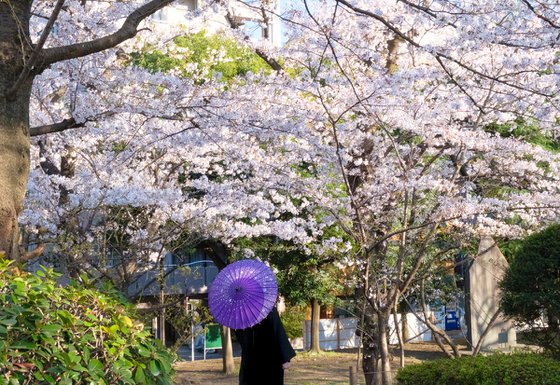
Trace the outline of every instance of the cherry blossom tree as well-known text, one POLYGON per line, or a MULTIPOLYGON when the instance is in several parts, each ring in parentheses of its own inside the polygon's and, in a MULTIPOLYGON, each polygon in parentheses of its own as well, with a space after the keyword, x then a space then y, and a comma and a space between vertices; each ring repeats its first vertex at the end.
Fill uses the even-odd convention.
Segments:
POLYGON ((424 3, 408 2, 382 3, 341 1, 306 5, 298 22, 300 34, 294 33, 293 41, 306 40, 297 51, 315 83, 315 90, 309 91, 324 110, 324 132, 330 132, 339 167, 350 199, 352 230, 363 251, 358 262, 364 277, 364 367, 367 383, 391 383, 387 336, 387 322, 390 312, 402 295, 409 290, 436 237, 449 233, 476 238, 481 231, 496 235, 517 236, 545 221, 557 221, 558 155, 520 141, 492 135, 484 129, 491 123, 507 123, 519 118, 537 122, 543 130, 556 129, 557 103, 556 27, 546 4, 491 3, 471 4, 440 2, 424 3))
POLYGON ((62 61, 84 57, 113 47, 137 34, 140 22, 144 19, 172 1, 170 0, 155 0, 142 5, 126 2, 111 4, 109 8, 96 3, 66 2, 62 0, 55 2, 42 2, 7 0, 0 3, 1 78, 0 85, 0 151, 2 155, 0 170, 1 189, 0 196, 0 247, 11 259, 20 259, 17 217, 22 211, 30 160, 30 134, 67 128, 82 123, 71 117, 30 132, 29 121, 30 98, 32 93, 33 80, 48 68, 62 61), (59 39, 48 39, 54 33, 59 39), (32 41, 32 36, 39 36, 36 40, 32 41), (97 23, 104 19, 106 23, 97 23))
MULTIPOLYGON (((115 23, 130 14, 125 2, 111 5, 68 3, 63 7, 42 2, 33 13, 56 15, 49 20, 33 17, 32 27, 39 39, 32 47, 17 28, 31 20, 28 3, 14 8, 22 23, 14 24, 9 3, 0 2, 0 36, 4 46, 2 115, 0 147, 19 142, 15 156, 0 163, 1 207, 0 246, 16 259, 16 216, 21 213, 28 167, 27 112, 32 102, 33 135, 51 132, 33 150, 27 207, 21 218, 30 233, 51 234, 76 217, 90 235, 96 232, 98 214, 115 207, 136 207, 150 212, 151 230, 136 233, 140 241, 171 225, 229 244, 233 239, 272 235, 302 245, 311 243, 346 256, 340 263, 357 271, 364 352, 363 367, 367 385, 392 383, 387 329, 388 318, 398 301, 416 286, 419 269, 447 249, 434 252, 434 244, 440 237, 470 238, 486 232, 494 236, 518 237, 558 218, 559 154, 515 137, 504 137, 488 129, 494 124, 507 126, 519 120, 539 127, 544 136, 556 137, 558 110, 558 27, 554 3, 541 1, 460 2, 326 0, 302 3, 280 15, 289 26, 285 46, 279 49, 245 40, 238 27, 228 32, 242 44, 251 44, 271 66, 272 72, 251 73, 227 84, 216 77, 200 82, 172 73, 150 72, 130 64, 130 54, 149 44, 159 47, 170 39, 149 33, 114 50, 105 50, 135 35, 138 21, 165 3, 157 1, 136 9, 120 28, 115 23), (355 255, 343 239, 322 237, 325 228, 335 223, 346 231, 360 251, 355 255), (313 165, 313 178, 300 172, 303 165, 313 165), (54 31, 42 44, 40 30, 54 31), (89 43, 73 45, 69 37, 89 43)), ((274 12, 268 2, 247 5, 274 12)), ((227 6, 216 11, 228 15, 227 6)))

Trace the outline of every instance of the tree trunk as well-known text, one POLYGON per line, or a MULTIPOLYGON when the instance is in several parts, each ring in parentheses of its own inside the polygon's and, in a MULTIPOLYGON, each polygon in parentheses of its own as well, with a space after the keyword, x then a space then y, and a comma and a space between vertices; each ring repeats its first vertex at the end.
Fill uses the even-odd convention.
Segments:
POLYGON ((401 311, 402 329, 401 329, 403 341, 404 342, 406 343, 411 337, 409 332, 408 325, 407 312, 405 311, 401 311))
POLYGON ((222 334, 223 366, 223 372, 228 375, 232 375, 235 370, 235 366, 233 354, 233 350, 231 336, 231 331, 229 327, 222 326, 221 330, 222 334))
POLYGON ((310 348, 309 352, 316 354, 320 353, 321 351, 319 340, 320 315, 320 304, 318 299, 312 297, 311 302, 312 313, 311 316, 311 329, 310 348))
POLYGON ((378 335, 377 339, 379 344, 379 354, 381 361, 381 367, 377 369, 381 372, 382 385, 393 385, 393 379, 391 365, 391 355, 389 349, 389 344, 388 323, 390 311, 385 312, 378 312, 378 326, 377 331, 378 335))
POLYGON ((29 22, 31 1, 14 0, 7 2, 0 2, 0 155, 0 250, 10 259, 19 260, 19 228, 17 219, 22 210, 30 164, 29 115, 29 106, 32 78, 24 82, 14 95, 10 99, 6 97, 7 92, 15 83, 23 68, 24 58, 28 56, 29 48, 29 22))
POLYGON ((360 332, 363 350, 362 365, 366 385, 381 385, 382 382, 380 366, 381 368, 381 361, 379 351, 379 345, 376 330, 378 329, 377 320, 367 314, 364 319, 364 323, 363 328, 360 332))
MULTIPOLYGON (((208 240, 199 244, 198 246, 205 249, 208 255, 220 271, 227 265, 229 250, 225 245, 218 241, 208 240)), ((221 327, 222 341, 222 347, 223 353, 222 357, 223 365, 222 371, 228 375, 233 374, 236 368, 235 367, 231 334, 231 329, 224 326, 221 327)))
MULTIPOLYGON (((398 310, 396 304, 393 309, 393 314, 394 320, 395 330, 398 340, 399 350, 400 362, 400 366, 402 369, 405 365, 404 342, 403 334, 403 330, 401 326, 398 321, 398 310)), ((406 319, 406 314, 401 315, 401 321, 404 326, 404 319, 406 319)))
POLYGON ((363 359, 362 366, 364 373, 366 385, 393 385, 393 378, 391 366, 391 355, 389 349, 388 321, 391 311, 386 311, 377 311, 374 318, 366 317, 363 334, 362 345, 363 343, 363 359))

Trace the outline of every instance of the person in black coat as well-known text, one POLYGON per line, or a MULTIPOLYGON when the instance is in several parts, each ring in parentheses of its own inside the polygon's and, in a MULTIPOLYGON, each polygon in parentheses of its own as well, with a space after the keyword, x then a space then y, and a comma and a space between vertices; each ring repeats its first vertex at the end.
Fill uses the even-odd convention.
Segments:
POLYGON ((250 328, 235 330, 236 337, 241 346, 242 351, 241 358, 241 363, 239 375, 239 385, 284 385, 284 370, 288 368, 291 360, 296 354, 289 341, 279 316, 277 309, 273 309, 264 320, 250 328))

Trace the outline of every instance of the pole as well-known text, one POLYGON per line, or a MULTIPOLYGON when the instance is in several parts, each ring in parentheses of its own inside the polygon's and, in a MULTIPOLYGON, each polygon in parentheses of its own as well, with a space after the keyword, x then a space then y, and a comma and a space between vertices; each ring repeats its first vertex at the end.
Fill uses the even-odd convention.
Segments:
POLYGON ((207 346, 206 343, 206 325, 203 330, 204 336, 204 341, 203 350, 204 348, 203 356, 203 360, 206 360, 206 349, 207 351, 206 346, 207 346))
POLYGON ((355 367, 350 365, 349 370, 350 385, 358 385, 357 378, 357 372, 355 367))
POLYGON ((195 348, 194 344, 195 344, 194 334, 195 330, 194 326, 194 322, 191 322, 191 361, 194 361, 195 359, 195 348))

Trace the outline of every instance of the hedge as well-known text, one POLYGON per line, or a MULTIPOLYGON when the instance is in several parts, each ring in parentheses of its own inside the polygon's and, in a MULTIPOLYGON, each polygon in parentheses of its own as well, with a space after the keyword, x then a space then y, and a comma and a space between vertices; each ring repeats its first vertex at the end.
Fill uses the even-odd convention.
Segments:
POLYGON ((397 385, 556 385, 560 384, 560 361, 535 353, 525 353, 505 354, 498 353, 488 356, 466 356, 456 359, 443 359, 431 361, 416 365, 411 365, 399 370, 397 380, 397 385))
POLYGON ((162 385, 171 384, 172 368, 172 356, 157 342, 151 338, 150 332, 140 323, 133 320, 133 309, 115 291, 102 293, 91 285, 72 283, 64 287, 57 285, 57 274, 50 270, 39 271, 35 274, 29 274, 11 266, 9 262, 0 259, 0 385, 33 384, 37 385, 58 384, 72 385, 77 384, 98 385, 145 384, 162 385))

